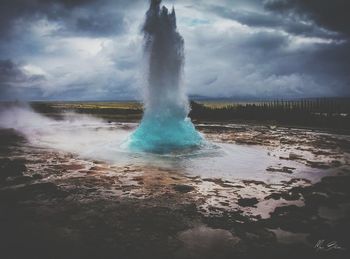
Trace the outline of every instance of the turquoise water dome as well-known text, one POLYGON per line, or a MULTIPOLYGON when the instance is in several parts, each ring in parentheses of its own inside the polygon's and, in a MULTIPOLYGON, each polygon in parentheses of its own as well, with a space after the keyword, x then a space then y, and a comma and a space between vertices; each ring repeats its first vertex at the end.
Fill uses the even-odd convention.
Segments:
POLYGON ((129 149, 136 151, 142 151, 156 153, 168 153, 184 149, 198 147, 203 140, 200 134, 196 130, 189 118, 187 118, 180 120, 169 117, 152 117, 150 118, 144 118, 136 131, 132 135, 129 141, 129 149))

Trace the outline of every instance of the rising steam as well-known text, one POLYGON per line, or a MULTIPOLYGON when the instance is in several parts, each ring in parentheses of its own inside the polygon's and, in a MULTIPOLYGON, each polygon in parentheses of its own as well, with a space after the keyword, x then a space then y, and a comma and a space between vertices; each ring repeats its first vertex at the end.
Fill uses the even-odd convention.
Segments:
POLYGON ((145 43, 144 50, 147 62, 147 83, 144 101, 145 110, 143 118, 139 127, 132 135, 128 142, 128 147, 133 150, 160 153, 165 153, 176 149, 180 149, 197 146, 201 143, 202 138, 196 130, 188 117, 189 107, 188 100, 181 83, 181 77, 183 73, 184 57, 184 41, 181 35, 177 32, 175 11, 174 7, 169 14, 167 7, 160 8, 161 0, 152 0, 149 9, 146 14, 146 19, 143 27, 144 39, 145 43))

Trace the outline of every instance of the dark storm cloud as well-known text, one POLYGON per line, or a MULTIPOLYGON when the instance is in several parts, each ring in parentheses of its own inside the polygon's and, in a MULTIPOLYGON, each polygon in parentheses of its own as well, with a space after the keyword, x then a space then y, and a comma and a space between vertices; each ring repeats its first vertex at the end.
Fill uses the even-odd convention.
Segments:
POLYGON ((324 28, 339 33, 338 35, 329 35, 329 38, 334 40, 339 39, 343 39, 341 42, 329 44, 317 44, 307 51, 303 50, 303 57, 298 56, 298 69, 302 69, 315 77, 321 82, 327 82, 329 86, 337 95, 350 94, 350 76, 348 71, 350 71, 350 44, 349 40, 350 32, 350 17, 348 13, 350 6, 350 1, 346 0, 312 0, 308 1, 298 0, 267 0, 264 7, 276 14, 312 22, 315 28, 324 28))
POLYGON ((327 80, 333 89, 335 93, 340 96, 345 95, 350 95, 350 73, 349 75, 350 67, 350 42, 345 42, 334 47, 330 45, 320 46, 308 55, 304 56, 301 60, 303 64, 303 68, 311 74, 315 75, 320 81, 327 80))
POLYGON ((17 19, 26 19, 34 17, 39 18, 45 15, 53 15, 60 16, 65 8, 71 8, 79 4, 83 4, 88 1, 78 1, 56 0, 46 0, 48 1, 40 0, 7 0, 6 2, 1 4, 0 15, 0 26, 1 34, 4 36, 10 32, 13 24, 17 19))
MULTIPOLYGON (((343 15, 349 4, 338 0, 333 1, 271 0, 219 0, 215 1, 197 0, 162 0, 169 8, 173 3, 177 12, 178 28, 185 40, 186 58, 185 74, 186 86, 191 94, 215 97, 221 96, 278 97, 284 98, 350 95, 350 67, 349 18, 343 15)), ((140 31, 148 4, 145 0, 8 0, 1 3, 0 14, 0 84, 2 96, 21 96, 25 99, 131 99, 137 95, 143 83, 141 74, 142 52, 142 38, 140 31)))
MULTIPOLYGON (((11 60, 0 60, 0 99, 4 99, 18 96, 18 87, 31 87, 38 84, 43 81, 45 81, 45 77, 42 75, 28 75, 15 63, 11 60)), ((27 89, 30 91, 35 91, 32 89, 27 89)))
POLYGON ((101 36, 115 35, 123 30, 123 18, 118 16, 113 17, 97 14, 90 14, 85 17, 80 17, 76 19, 75 26, 73 26, 76 30, 88 35, 101 36))
POLYGON ((57 33, 72 34, 78 34, 94 36, 99 36, 114 35, 123 31, 123 10, 121 7, 130 5, 129 1, 123 3, 123 1, 93 0, 79 0, 75 1, 71 0, 11 0, 1 5, 0 14, 0 29, 1 37, 5 37, 10 34, 13 26, 16 22, 21 21, 25 23, 45 18, 63 25, 62 29, 57 33), (112 9, 113 13, 109 8, 110 3, 119 8, 112 9))
POLYGON ((18 79, 16 80, 23 78, 23 75, 20 69, 10 60, 0 60, 0 84, 2 87, 15 79, 18 79))
POLYGON ((31 82, 35 82, 40 81, 45 79, 45 77, 41 75, 28 75, 22 71, 19 66, 12 61, 8 59, 9 60, 0 60, 0 85, 3 86, 7 86, 11 85, 15 83, 31 82))
POLYGON ((45 79, 45 77, 41 75, 31 75, 29 76, 23 72, 24 71, 19 68, 19 66, 12 61, 10 60, 0 60, 0 84, 1 88, 7 88, 19 83, 32 83, 40 81, 45 79))
POLYGON ((340 32, 345 34, 350 35, 350 17, 349 13, 350 5, 350 1, 346 0, 307 0, 309 1, 301 0, 266 0, 265 3, 265 7, 269 10, 278 12, 286 14, 292 14, 298 17, 303 18, 307 18, 314 21, 321 26, 334 31, 340 32))
MULTIPOLYGON (((222 38, 218 48, 210 55, 216 58, 229 63, 229 67, 237 68, 236 75, 230 76, 218 70, 218 79, 213 86, 221 82, 223 89, 231 77, 231 87, 226 87, 226 93, 238 94, 239 91, 244 95, 251 90, 248 94, 254 96, 264 95, 272 97, 276 95, 295 97, 300 96, 335 96, 350 95, 350 78, 348 71, 350 71, 350 44, 346 34, 349 29, 350 19, 344 10, 348 10, 349 2, 343 1, 318 1, 268 0, 242 8, 220 2, 204 6, 201 10, 216 15, 221 18, 231 20, 247 26, 244 30, 248 32, 229 37, 230 31, 222 38), (240 91, 243 87, 248 91, 240 91)), ((201 44, 205 47, 205 38, 201 44)), ((211 78, 216 74, 210 74, 211 78)))
POLYGON ((311 23, 307 23, 300 19, 292 16, 272 15, 269 13, 263 12, 242 10, 236 11, 226 7, 213 5, 208 7, 208 9, 220 16, 226 18, 238 21, 240 23, 251 27, 266 28, 280 29, 286 32, 297 35, 309 36, 316 37, 329 37, 330 35, 335 36, 333 32, 333 34, 329 31, 318 27, 311 23))

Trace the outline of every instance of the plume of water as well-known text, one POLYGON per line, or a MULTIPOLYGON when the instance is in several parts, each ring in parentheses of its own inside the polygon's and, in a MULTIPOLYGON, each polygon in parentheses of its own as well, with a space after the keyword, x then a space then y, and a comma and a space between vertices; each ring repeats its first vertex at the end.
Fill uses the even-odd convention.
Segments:
POLYGON ((189 109, 188 99, 181 83, 181 78, 183 73, 184 57, 184 40, 177 30, 175 9, 173 8, 171 12, 164 6, 160 8, 161 0, 151 0, 149 9, 146 14, 145 22, 143 27, 144 39, 144 52, 147 62, 146 66, 147 78, 147 82, 144 99, 144 105, 145 111, 140 125, 137 130, 133 133, 128 141, 128 147, 133 150, 160 153, 197 146, 202 142, 202 138, 188 117, 189 109))

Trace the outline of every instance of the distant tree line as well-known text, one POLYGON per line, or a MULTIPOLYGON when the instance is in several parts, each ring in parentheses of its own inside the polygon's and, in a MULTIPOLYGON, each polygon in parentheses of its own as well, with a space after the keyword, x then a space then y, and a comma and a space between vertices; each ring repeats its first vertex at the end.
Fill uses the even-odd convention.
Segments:
POLYGON ((344 129, 350 129, 350 98, 319 98, 315 99, 285 100, 278 100, 244 103, 245 104, 234 103, 219 107, 207 105, 191 101, 191 109, 190 116, 193 120, 202 121, 230 121, 234 122, 238 120, 247 121, 265 121, 271 123, 317 127, 322 127, 344 129))

